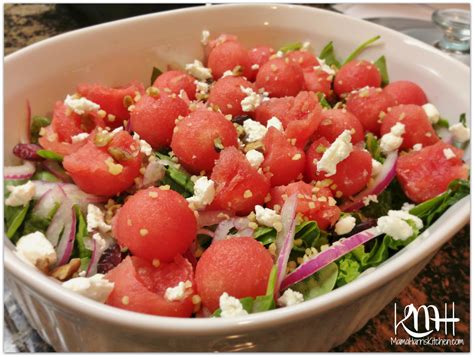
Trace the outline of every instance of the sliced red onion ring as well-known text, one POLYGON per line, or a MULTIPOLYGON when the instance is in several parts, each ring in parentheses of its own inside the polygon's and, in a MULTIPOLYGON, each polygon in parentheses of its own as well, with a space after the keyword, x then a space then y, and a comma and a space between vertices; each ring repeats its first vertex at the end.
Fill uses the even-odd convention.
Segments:
POLYGON ((32 177, 35 172, 36 168, 34 164, 32 162, 28 161, 24 161, 23 165, 19 166, 5 166, 4 169, 4 179, 9 180, 17 180, 28 179, 32 177))
POLYGON ((145 171, 143 179, 143 187, 147 187, 152 185, 163 178, 165 174, 165 168, 163 164, 158 160, 156 160, 149 163, 146 168, 145 171))
POLYGON ((57 203, 61 204, 66 198, 64 191, 58 187, 54 187, 46 191, 39 199, 36 203, 32 211, 32 214, 37 217, 44 218, 48 217, 51 211, 57 203))
POLYGON ((364 207, 363 201, 367 196, 372 195, 378 195, 385 190, 396 175, 396 164, 398 156, 398 152, 391 152, 387 157, 385 161, 382 166, 381 171, 369 186, 351 199, 344 202, 340 207, 341 210, 345 212, 350 212, 364 207))
POLYGON ((213 242, 226 239, 229 234, 230 230, 235 227, 238 231, 236 234, 232 235, 234 237, 253 236, 253 230, 249 226, 249 221, 247 217, 234 217, 221 222, 220 222, 215 231, 214 236, 213 242))
POLYGON ((61 233, 67 221, 70 220, 70 212, 72 208, 72 204, 67 198, 66 194, 59 188, 58 196, 62 195, 61 205, 55 214, 46 232, 46 236, 53 246, 56 247, 60 239, 61 233))
POLYGON ((215 225, 223 221, 228 219, 233 216, 233 213, 228 211, 201 211, 203 212, 199 212, 199 216, 197 220, 198 222, 198 226, 201 227, 206 227, 210 226, 215 225))
POLYGON ((282 225, 282 230, 277 233, 275 243, 277 248, 276 252, 277 256, 277 279, 275 285, 275 294, 278 294, 280 285, 282 282, 285 276, 290 253, 293 245, 296 223, 297 194, 294 194, 285 201, 281 211, 282 225))
POLYGON ((235 227, 234 221, 233 219, 229 219, 221 222, 220 222, 215 231, 213 242, 214 244, 214 242, 226 239, 231 229, 235 227))
POLYGON ((315 273, 341 257, 350 252, 359 246, 376 237, 381 234, 377 227, 373 227, 355 234, 345 239, 344 238, 334 243, 332 246, 318 254, 302 264, 295 270, 286 276, 280 287, 280 291, 283 291, 292 285, 297 283, 309 277, 315 273))
POLYGON ((53 160, 46 160, 42 162, 43 167, 52 174, 60 180, 64 182, 72 182, 72 180, 70 176, 66 174, 66 173, 62 167, 59 163, 53 160))
POLYGON ((255 230, 249 227, 241 230, 240 230, 236 233, 231 236, 235 237, 252 237, 255 230))
POLYGON ((69 217, 64 223, 64 230, 59 243, 56 249, 57 254, 58 258, 58 266, 66 264, 69 260, 71 256, 75 239, 76 225, 76 216, 74 208, 71 205, 69 208, 69 217))

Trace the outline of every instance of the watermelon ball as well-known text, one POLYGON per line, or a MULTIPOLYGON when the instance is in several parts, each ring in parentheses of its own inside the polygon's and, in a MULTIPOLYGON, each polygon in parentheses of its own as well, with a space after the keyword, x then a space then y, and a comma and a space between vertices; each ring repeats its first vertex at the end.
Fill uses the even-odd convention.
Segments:
POLYGON ((164 95, 155 97, 144 95, 141 99, 133 108, 130 115, 130 124, 131 129, 140 135, 141 139, 146 140, 154 149, 158 149, 170 146, 176 119, 180 116, 186 116, 189 112, 188 105, 180 98, 175 95, 173 96, 164 95))
POLYGON ((312 143, 306 152, 306 177, 308 181, 319 181, 330 180, 329 188, 335 193, 336 197, 347 197, 356 194, 366 187, 372 175, 372 158, 369 152, 354 146, 352 151, 348 157, 337 164, 335 174, 328 176, 326 172, 317 170, 317 163, 322 157, 325 151, 331 144, 324 138, 320 138, 312 143))
POLYGON ((432 145, 439 141, 439 138, 434 130, 428 117, 423 108, 417 105, 410 104, 408 105, 399 105, 391 108, 383 119, 380 131, 382 135, 389 133, 392 127, 398 123, 405 124, 405 132, 403 135, 403 141, 400 148, 409 150, 416 144, 421 144, 424 146, 432 145))
POLYGON ((194 100, 196 93, 196 88, 195 79, 189 75, 181 71, 176 70, 172 70, 163 73, 157 77, 153 84, 153 86, 165 92, 167 91, 170 93, 180 94, 181 90, 184 90, 190 100, 194 100))
POLYGON ((364 129, 378 135, 380 130, 380 126, 384 116, 389 108, 396 104, 394 100, 379 88, 363 88, 358 91, 349 94, 346 99, 346 108, 350 113, 354 114, 364 127, 364 129))
POLYGON ((217 106, 224 115, 229 115, 236 116, 244 114, 242 109, 241 102, 247 95, 242 91, 241 87, 250 88, 254 91, 256 91, 256 87, 252 83, 241 77, 227 76, 228 77, 221 78, 215 82, 210 91, 208 102, 211 106, 217 106))
POLYGON ((227 41, 213 48, 209 54, 207 66, 211 69, 214 79, 216 80, 222 77, 224 73, 229 70, 232 71, 239 65, 242 72, 242 76, 248 78, 252 75, 251 65, 248 52, 238 41, 227 41))
POLYGON ((315 139, 323 137, 327 139, 331 143, 335 141, 338 136, 346 130, 350 130, 352 134, 351 141, 354 144, 358 143, 364 140, 364 129, 362 125, 355 115, 344 109, 331 109, 327 110, 322 110, 322 116, 323 118, 314 136, 315 139))
POLYGON ((128 247, 132 254, 150 261, 156 259, 166 262, 171 262, 176 255, 184 253, 195 239, 197 230, 196 218, 193 212, 188 206, 188 202, 179 194, 175 191, 153 187, 137 192, 128 199, 119 211, 113 225, 114 235, 121 246, 128 247))
POLYGON ((422 88, 415 83, 410 81, 396 81, 389 84, 384 88, 384 92, 394 99, 396 104, 413 104, 421 106, 428 103, 427 97, 425 93, 422 88))
POLYGON ((238 147, 238 134, 233 124, 220 113, 207 110, 197 110, 178 122, 172 138, 171 145, 172 150, 183 166, 191 172, 197 174, 204 170, 206 173, 210 173, 214 166, 215 162, 219 157, 219 153, 223 148, 231 146, 238 147))
POLYGON ((364 60, 353 60, 342 66, 336 74, 334 82, 334 91, 339 96, 367 86, 372 87, 380 87, 382 80, 380 72, 374 64, 364 60))
POLYGON ((304 77, 302 69, 297 65, 289 61, 289 58, 274 58, 262 65, 259 70, 256 79, 256 85, 259 89, 263 89, 268 92, 270 97, 274 97, 295 96, 304 88, 304 77))
POLYGON ((320 65, 319 64, 319 62, 313 54, 307 51, 292 51, 288 53, 287 53, 285 57, 287 58, 293 63, 301 67, 303 70, 308 69, 312 69, 312 67, 320 65))
POLYGON ((238 214, 247 214, 251 212, 256 205, 262 205, 270 189, 270 180, 264 175, 258 172, 256 168, 252 167, 244 154, 235 147, 227 147, 221 152, 219 157, 212 172, 211 179, 215 182, 216 192, 214 199, 210 207, 217 210, 227 210, 235 212, 238 214))
POLYGON ((207 308, 210 312, 214 312, 219 306, 219 298, 224 292, 236 298, 253 297, 265 295, 269 277, 271 271, 273 266, 273 260, 271 254, 265 249, 261 243, 250 237, 237 237, 215 242, 202 254, 197 264, 195 275, 195 279, 198 293, 201 298, 203 306, 207 308))
POLYGON ((124 120, 128 120, 130 116, 128 109, 127 96, 133 99, 138 98, 144 93, 144 86, 139 82, 133 81, 126 85, 117 87, 111 87, 100 84, 79 84, 77 87, 77 92, 82 96, 100 105, 101 109, 107 113, 106 125, 109 127, 114 128, 121 126, 124 120))
POLYGON ((259 69, 264 63, 266 63, 275 52, 273 48, 269 46, 258 46, 253 48, 248 52, 251 65, 251 69, 252 71, 250 76, 248 79, 254 81, 259 69))
POLYGON ((467 179, 469 171, 468 166, 461 160, 464 155, 464 151, 442 141, 438 141, 436 144, 422 148, 420 151, 413 151, 401 156, 397 159, 396 170, 397 179, 400 183, 405 194, 415 203, 420 203, 430 199, 446 191, 450 183, 456 179, 467 179))
POLYGON ((329 74, 321 69, 318 68, 314 69, 309 69, 304 71, 305 89, 312 92, 317 93, 323 93, 327 99, 331 99, 333 97, 332 82, 334 76, 329 74))
POLYGON ((194 286, 193 269, 189 261, 178 255, 171 263, 159 262, 152 263, 145 259, 140 258, 136 256, 128 256, 117 266, 106 274, 105 278, 114 283, 114 289, 108 297, 106 303, 108 305, 127 310, 142 313, 161 316, 182 317, 191 317, 194 309, 192 298, 195 291, 194 286), (185 294, 182 299, 168 300, 165 295, 168 288, 173 288, 186 281, 190 286, 185 289, 185 294))
POLYGON ((139 150, 139 145, 131 136, 128 132, 122 131, 114 135, 110 141, 105 145, 97 146, 97 134, 93 133, 89 138, 85 144, 76 151, 64 157, 63 164, 65 170, 71 177, 76 185, 85 192, 101 196, 112 196, 120 193, 132 186, 136 177, 140 176, 140 169, 143 156, 139 150))
POLYGON ((291 121, 290 111, 294 103, 295 99, 294 97, 283 97, 281 98, 271 98, 261 103, 256 109, 254 114, 255 120, 266 126, 268 121, 273 117, 277 118, 281 121, 284 128, 286 128, 287 124, 291 121))

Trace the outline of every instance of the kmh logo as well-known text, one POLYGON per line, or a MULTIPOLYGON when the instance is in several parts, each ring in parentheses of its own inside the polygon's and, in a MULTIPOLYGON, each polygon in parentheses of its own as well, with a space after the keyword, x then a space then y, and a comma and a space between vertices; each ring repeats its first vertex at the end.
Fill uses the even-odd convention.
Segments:
POLYGON ((394 304, 394 329, 395 335, 397 335, 397 331, 400 326, 411 336, 415 338, 422 338, 428 336, 434 331, 440 332, 442 324, 444 325, 444 332, 446 336, 448 333, 448 327, 450 323, 452 327, 452 335, 455 336, 455 323, 461 320, 455 316, 455 305, 453 301, 451 304, 451 317, 448 316, 448 304, 444 303, 444 317, 440 315, 438 308, 432 304, 427 306, 423 305, 417 308, 412 304, 404 307, 403 314, 403 318, 397 322, 397 303, 394 304), (422 317, 421 323, 424 319, 424 330, 420 324, 419 318, 422 317), (419 313, 423 311, 423 316, 419 313))

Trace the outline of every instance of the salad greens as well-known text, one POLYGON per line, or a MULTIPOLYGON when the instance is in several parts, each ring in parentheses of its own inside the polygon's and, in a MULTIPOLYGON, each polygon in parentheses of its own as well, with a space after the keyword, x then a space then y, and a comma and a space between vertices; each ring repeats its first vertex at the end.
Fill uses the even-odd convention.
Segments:
POLYGON ((284 53, 293 52, 291 51, 296 51, 300 50, 303 46, 304 45, 300 42, 297 42, 293 43, 287 44, 283 46, 278 50, 284 53))
POLYGON ((152 86, 155 81, 159 75, 160 76, 163 73, 159 68, 155 67, 153 67, 151 76, 150 81, 150 85, 152 86))
POLYGON ((369 132, 366 136, 365 139, 366 148, 374 159, 382 163, 386 160, 385 159, 382 155, 382 152, 378 141, 375 135, 374 134, 369 132))
POLYGON ((324 60, 327 65, 329 66, 333 66, 333 65, 338 68, 340 68, 341 64, 339 62, 336 58, 334 50, 333 42, 331 40, 322 50, 319 56, 320 59, 324 60))
POLYGON ((336 285, 339 273, 339 268, 336 263, 332 263, 327 266, 314 274, 310 277, 296 284, 291 287, 292 290, 297 291, 303 294, 304 300, 308 300, 319 296, 329 292, 333 290, 336 285))
POLYGON ((63 161, 63 156, 60 155, 55 152, 54 151, 41 149, 36 152, 39 156, 43 158, 61 162, 63 161))
POLYGON ((77 220, 77 224, 76 237, 74 246, 72 256, 80 258, 81 262, 81 269, 86 270, 90 260, 92 254, 91 250, 87 249, 85 243, 85 239, 88 238, 87 224, 84 216, 79 206, 74 204, 74 209, 76 214, 77 220))
POLYGON ((194 192, 194 184, 191 179, 191 175, 184 170, 181 166, 177 166, 172 160, 171 156, 159 152, 155 152, 155 155, 160 159, 169 162, 169 164, 165 166, 165 175, 161 182, 161 183, 165 185, 169 185, 171 189, 176 191, 182 195, 186 198, 192 196, 194 192))
POLYGON ((39 133, 41 129, 42 128, 47 126, 51 124, 51 119, 48 118, 43 116, 33 116, 31 120, 30 131, 31 142, 36 144, 37 142, 38 144, 39 133))
POLYGON ((381 75, 382 81, 382 87, 387 86, 385 85, 389 84, 389 77, 386 62, 385 56, 380 56, 374 63, 374 64, 378 69, 381 75))
POLYGON ((381 38, 380 34, 366 41, 357 47, 342 63, 342 65, 343 65, 353 60, 359 56, 367 47, 381 38))

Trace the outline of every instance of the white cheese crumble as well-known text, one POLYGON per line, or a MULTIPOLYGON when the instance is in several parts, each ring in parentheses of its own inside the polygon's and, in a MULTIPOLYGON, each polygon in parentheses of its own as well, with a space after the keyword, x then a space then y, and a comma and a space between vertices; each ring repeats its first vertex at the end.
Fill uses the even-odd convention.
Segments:
POLYGON ((343 235, 348 233, 352 231, 356 224, 356 220, 354 217, 350 216, 345 216, 340 218, 337 222, 335 226, 335 232, 339 235, 343 235))
POLYGON ((191 289, 192 283, 188 280, 185 282, 179 282, 177 286, 173 287, 167 288, 164 296, 166 300, 171 302, 174 301, 181 301, 187 297, 188 295, 187 291, 190 287, 191 289))
POLYGON ((413 146, 413 151, 421 151, 422 147, 423 149, 423 144, 419 143, 415 144, 413 146))
POLYGON ((410 214, 406 211, 400 210, 401 211, 390 210, 387 216, 383 216, 377 219, 377 226, 380 232, 386 234, 390 236, 396 240, 406 240, 414 234, 413 229, 407 222, 409 219, 419 229, 423 228, 423 223, 420 218, 410 214))
POLYGON ((258 141, 263 139, 267 132, 267 128, 260 123, 251 119, 244 120, 243 127, 246 134, 245 138, 247 142, 253 142, 258 141))
POLYGON ((265 208, 259 205, 256 205, 255 208, 256 219, 259 224, 265 226, 270 227, 274 227, 274 225, 279 223, 280 221, 281 223, 281 216, 273 210, 269 208, 265 208))
POLYGON ((380 147, 383 153, 387 154, 391 152, 396 151, 401 145, 403 141, 403 137, 402 137, 405 132, 405 125, 399 122, 391 128, 390 132, 382 136, 380 143, 380 147))
POLYGON ((269 129, 271 127, 275 127, 277 130, 282 131, 283 131, 283 126, 281 122, 277 117, 273 116, 267 122, 267 129, 269 129))
POLYGON ((203 30, 201 34, 201 44, 205 46, 209 43, 210 31, 206 30, 203 30))
POLYGON ((279 50, 280 51, 278 51, 271 57, 276 58, 280 58, 284 57, 284 53, 283 52, 279 50))
POLYGON ((438 110, 433 104, 429 103, 425 104, 422 107, 428 117, 428 118, 432 124, 436 124, 439 120, 440 118, 440 114, 438 110))
POLYGON ((328 65, 327 65, 325 60, 320 58, 317 58, 318 62, 319 62, 319 66, 314 66, 313 68, 316 70, 320 69, 321 70, 325 72, 329 75, 334 75, 336 74, 335 70, 328 65))
POLYGON ((253 168, 258 169, 264 160, 264 155, 260 152, 256 150, 252 149, 246 153, 246 157, 250 164, 253 168))
POLYGON ((374 159, 372 159, 372 177, 377 177, 380 173, 382 169, 383 164, 378 161, 374 159))
POLYGON ((235 74, 234 72, 230 70, 227 70, 223 73, 222 78, 223 78, 231 76, 234 76, 235 74))
POLYGON ((469 140, 470 136, 470 129, 466 127, 461 123, 458 123, 451 126, 450 126, 449 130, 452 134, 455 140, 460 143, 463 143, 469 140))
POLYGON ((91 277, 80 277, 74 278, 62 283, 62 286, 81 295, 102 303, 106 301, 109 295, 112 291, 114 287, 114 283, 104 278, 104 274, 96 274, 91 277))
POLYGON ((194 62, 189 64, 185 64, 185 70, 191 75, 196 78, 200 80, 206 80, 212 78, 212 74, 211 69, 204 67, 202 63, 198 60, 194 60, 194 62))
POLYGON ((306 42, 303 42, 301 49, 301 51, 308 51, 310 49, 311 43, 308 41, 304 41, 306 42))
POLYGON ((195 209, 201 209, 212 202, 214 198, 215 194, 215 184, 213 180, 209 179, 205 176, 202 176, 197 179, 194 184, 194 193, 192 197, 187 198, 187 201, 194 206, 195 209))
POLYGON ((8 197, 6 198, 5 203, 8 206, 25 206, 28 202, 32 200, 36 192, 36 187, 34 181, 29 181, 22 185, 15 186, 11 185, 7 185, 7 189, 10 193, 8 197))
POLYGON ((82 115, 87 112, 89 112, 93 110, 98 110, 100 109, 100 105, 89 100, 83 97, 82 97, 78 99, 73 97, 74 96, 67 95, 64 101, 64 104, 77 114, 82 115))
POLYGON ((446 159, 449 160, 456 157, 456 155, 451 148, 445 148, 444 150, 443 148, 443 153, 446 159))
POLYGON ((378 203, 377 195, 373 194, 371 195, 369 195, 363 198, 363 202, 365 206, 367 206, 372 202, 378 203))
POLYGON ((283 294, 283 295, 279 297, 277 301, 278 305, 282 307, 293 306, 298 304, 304 302, 304 298, 302 294, 299 292, 295 291, 291 289, 287 289, 283 294))
POLYGON ((326 149, 321 159, 317 163, 317 171, 326 171, 326 177, 333 176, 336 172, 336 168, 337 164, 344 160, 349 156, 353 149, 351 141, 351 132, 348 130, 344 130, 344 132, 340 134, 327 150, 326 149))
POLYGON ((87 209, 87 218, 86 216, 87 224, 87 228, 88 232, 92 232, 98 230, 99 232, 106 233, 111 230, 111 226, 105 223, 104 218, 104 214, 99 207, 92 204, 88 204, 87 209))
POLYGON ((147 142, 145 140, 141 139, 140 138, 139 134, 135 133, 133 135, 133 139, 139 142, 140 150, 144 155, 149 156, 151 155, 153 150, 152 149, 151 145, 147 142))
POLYGON ((252 70, 258 70, 260 68, 259 64, 253 64, 251 67, 252 70))
POLYGON ((245 87, 241 85, 240 88, 243 93, 247 96, 241 100, 241 106, 243 111, 246 112, 252 112, 264 101, 269 99, 263 94, 258 93, 254 92, 252 88, 248 87, 245 87))
POLYGON ((57 260, 57 255, 53 246, 49 240, 45 236, 42 232, 37 231, 24 236, 19 239, 16 245, 15 251, 16 255, 24 261, 31 265, 35 266, 41 262, 47 262, 48 266, 53 265, 57 260))
POLYGON ((88 138, 89 137, 89 133, 84 132, 73 136, 71 138, 72 143, 76 143, 84 140, 88 138))
POLYGON ((406 202, 404 203, 403 204, 401 208, 402 211, 407 211, 407 212, 414 208, 415 206, 416 205, 406 202))
POLYGON ((220 296, 219 304, 221 311, 221 318, 229 318, 243 316, 248 315, 248 313, 243 307, 241 303, 237 298, 230 296, 225 292, 220 296))

